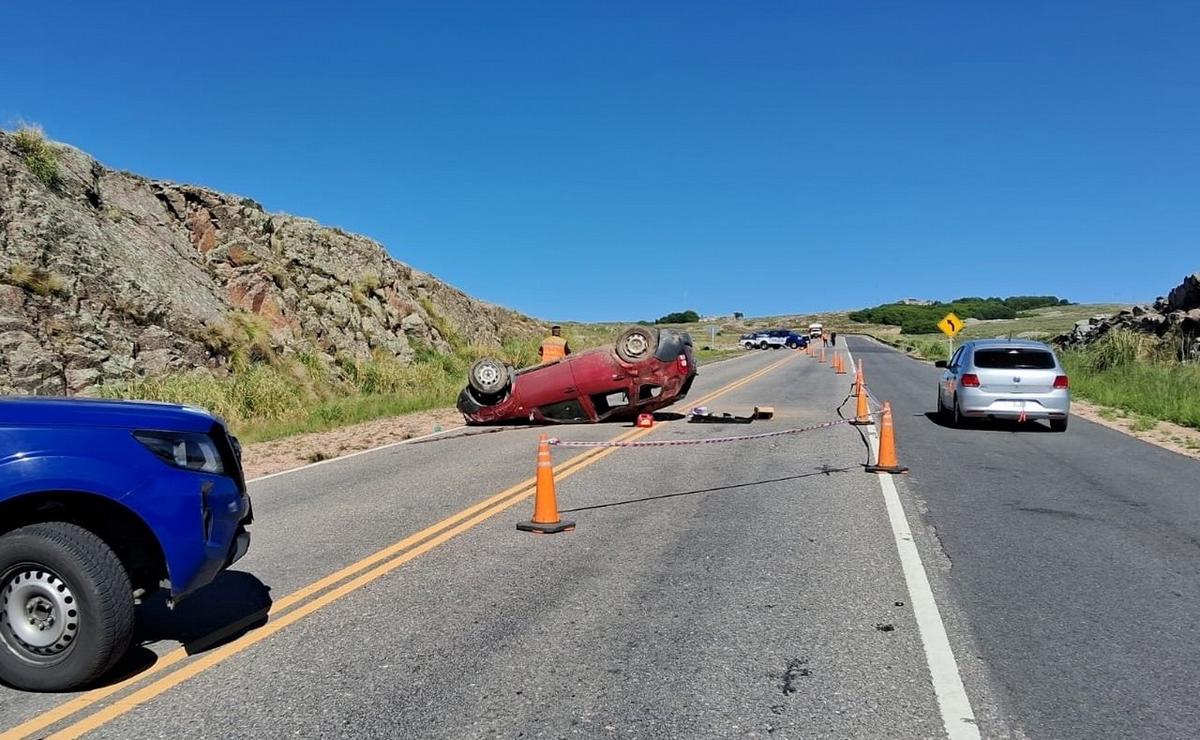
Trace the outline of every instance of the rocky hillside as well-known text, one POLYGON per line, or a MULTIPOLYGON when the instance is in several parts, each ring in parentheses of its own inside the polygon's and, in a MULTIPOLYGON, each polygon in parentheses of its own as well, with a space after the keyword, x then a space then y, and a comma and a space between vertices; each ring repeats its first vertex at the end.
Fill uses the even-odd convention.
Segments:
POLYGON ((1171 336, 1178 337, 1180 353, 1185 357, 1200 357, 1200 272, 1187 277, 1165 296, 1158 298, 1152 305, 1138 305, 1123 310, 1113 316, 1099 316, 1079 321, 1071 332, 1057 338, 1059 345, 1071 347, 1085 346, 1098 340, 1114 330, 1123 329, 1153 335, 1160 338, 1171 336))
POLYGON ((100 383, 197 369, 219 375, 229 372, 232 356, 259 348, 285 355, 303 350, 331 360, 340 353, 363 359, 379 351, 406 361, 421 347, 448 351, 450 339, 485 346, 543 331, 539 323, 512 311, 484 303, 390 257, 377 242, 298 217, 269 213, 250 199, 112 170, 72 147, 50 143, 31 132, 0 133, 0 393, 74 394, 100 383))

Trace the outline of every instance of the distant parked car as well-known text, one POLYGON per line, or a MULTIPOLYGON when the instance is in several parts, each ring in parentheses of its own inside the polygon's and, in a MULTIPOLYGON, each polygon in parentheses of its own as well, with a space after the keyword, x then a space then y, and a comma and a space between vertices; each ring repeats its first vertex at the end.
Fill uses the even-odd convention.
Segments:
POLYGON ((468 384, 460 394, 457 406, 470 425, 514 420, 524 420, 543 423, 581 423, 628 417, 657 410, 686 396, 697 374, 691 336, 685 332, 647 327, 632 327, 623 332, 612 347, 598 348, 570 355, 558 361, 518 370, 494 359, 482 359, 470 369, 468 384))
POLYGON ((969 419, 987 418, 1017 420, 1047 419, 1053 432, 1063 432, 1067 430, 1070 407, 1070 394, 1068 377, 1052 348, 1041 342, 1018 340, 976 340, 967 342, 955 352, 950 361, 937 361, 936 366, 944 370, 937 387, 937 409, 940 416, 957 426, 969 419))
POLYGON ((749 333, 741 336, 739 340, 739 345, 744 349, 751 349, 758 348, 760 336, 760 333, 749 333))

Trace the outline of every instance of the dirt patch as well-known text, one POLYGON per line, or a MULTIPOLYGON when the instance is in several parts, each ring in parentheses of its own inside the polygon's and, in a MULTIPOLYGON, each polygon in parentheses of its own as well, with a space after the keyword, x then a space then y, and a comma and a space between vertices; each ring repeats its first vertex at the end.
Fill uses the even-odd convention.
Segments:
POLYGON ((313 463, 459 426, 463 424, 462 414, 452 408, 442 408, 370 421, 334 430, 303 434, 278 440, 248 444, 243 451, 243 466, 247 480, 313 463))
POLYGON ((1135 437, 1141 440, 1189 457, 1200 460, 1200 431, 1165 421, 1150 422, 1154 425, 1148 429, 1142 429, 1145 420, 1132 416, 1120 416, 1118 412, 1096 404, 1073 398, 1071 402, 1071 413, 1099 424, 1135 437))

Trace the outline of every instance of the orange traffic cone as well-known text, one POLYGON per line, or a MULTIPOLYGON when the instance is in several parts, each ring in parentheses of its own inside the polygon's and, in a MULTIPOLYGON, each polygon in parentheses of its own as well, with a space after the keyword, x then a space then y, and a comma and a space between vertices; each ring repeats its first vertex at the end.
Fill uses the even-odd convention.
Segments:
POLYGON ((898 463, 894 437, 894 428, 890 403, 884 402, 883 410, 879 429, 880 433, 879 450, 876 464, 866 466, 866 472, 899 474, 908 471, 907 467, 902 466, 898 463))
POLYGON ((834 360, 834 366, 835 374, 843 375, 847 374, 845 368, 843 357, 840 353, 836 353, 834 360))
POLYGON ((854 394, 856 398, 856 408, 855 419, 849 423, 860 426, 873 424, 869 410, 868 399, 863 371, 863 364, 861 360, 857 363, 854 389, 854 394))
POLYGON ((819 363, 826 363, 826 352, 824 347, 820 350, 819 363))
POLYGON ((533 519, 528 522, 518 523, 516 526, 518 530, 540 533, 554 533, 575 530, 575 522, 560 520, 556 499, 555 482, 547 436, 543 433, 539 439, 533 519))

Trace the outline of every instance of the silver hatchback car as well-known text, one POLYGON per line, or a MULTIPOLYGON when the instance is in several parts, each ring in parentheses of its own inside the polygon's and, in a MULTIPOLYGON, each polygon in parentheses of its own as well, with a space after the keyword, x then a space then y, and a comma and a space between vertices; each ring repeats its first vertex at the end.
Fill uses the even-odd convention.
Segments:
POLYGON ((937 361, 936 366, 945 370, 938 383, 937 405, 939 415, 957 426, 972 418, 990 418, 1016 420, 1047 419, 1052 431, 1063 432, 1067 430, 1070 407, 1070 395, 1068 378, 1052 348, 1042 342, 997 339, 968 341, 958 348, 949 362, 937 361))

